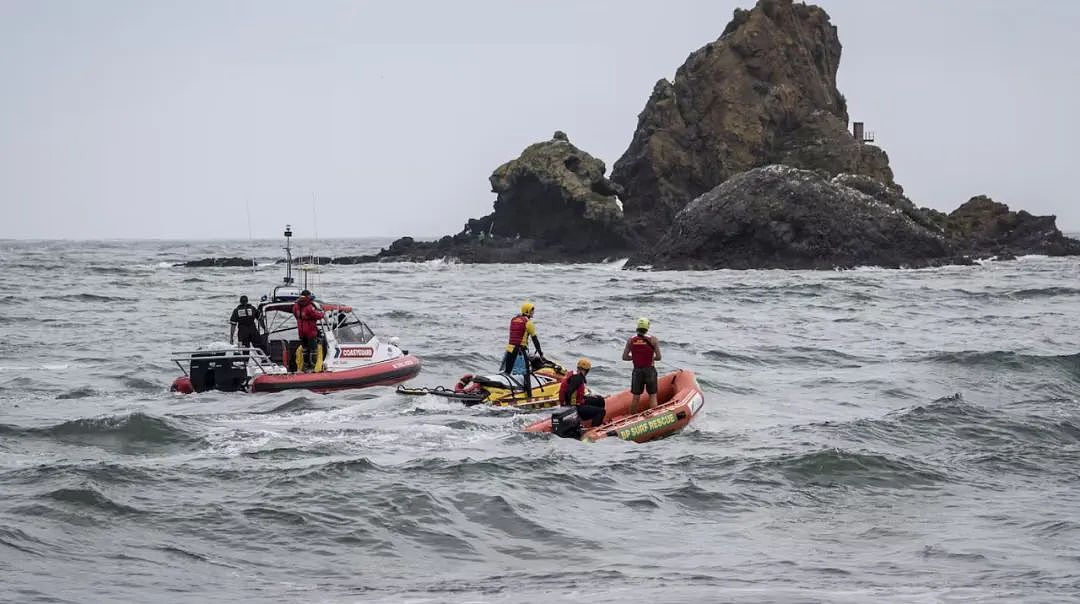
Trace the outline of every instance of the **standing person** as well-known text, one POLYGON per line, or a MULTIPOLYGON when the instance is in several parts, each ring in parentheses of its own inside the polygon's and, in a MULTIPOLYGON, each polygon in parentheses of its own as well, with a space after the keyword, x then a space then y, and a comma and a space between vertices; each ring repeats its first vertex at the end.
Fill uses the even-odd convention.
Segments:
POLYGON ((248 303, 248 298, 245 294, 239 297, 239 305, 234 309, 230 318, 230 344, 234 344, 234 337, 238 335, 239 343, 241 348, 250 348, 261 346, 262 340, 259 331, 259 324, 261 320, 260 310, 248 303))
POLYGON ((304 361, 302 371, 307 372, 314 370, 318 332, 318 320, 323 318, 323 312, 317 309, 313 302, 311 292, 305 289, 301 293, 291 309, 297 322, 298 335, 302 345, 304 361))
POLYGON ((624 348, 622 359, 632 361, 633 367, 631 386, 632 399, 630 407, 630 414, 636 413, 642 391, 647 391, 649 395, 648 409, 654 408, 657 404, 657 374, 654 363, 662 359, 659 343, 655 337, 646 335, 650 327, 650 321, 646 318, 638 318, 636 334, 628 339, 624 348))
POLYGON ((532 371, 528 356, 528 341, 530 336, 540 358, 544 356, 537 336, 537 332, 532 320, 535 309, 534 304, 530 302, 524 302, 520 308, 520 313, 511 319, 509 327, 509 337, 500 371, 508 375, 512 374, 515 362, 519 355, 523 357, 524 365, 524 380, 527 397, 531 398, 531 379, 532 371))
POLYGON ((605 415, 605 401, 603 397, 596 395, 586 395, 587 375, 592 366, 588 359, 582 357, 577 364, 577 371, 569 373, 561 382, 559 396, 560 404, 566 406, 576 406, 580 419, 591 421, 591 427, 596 427, 603 423, 605 415))

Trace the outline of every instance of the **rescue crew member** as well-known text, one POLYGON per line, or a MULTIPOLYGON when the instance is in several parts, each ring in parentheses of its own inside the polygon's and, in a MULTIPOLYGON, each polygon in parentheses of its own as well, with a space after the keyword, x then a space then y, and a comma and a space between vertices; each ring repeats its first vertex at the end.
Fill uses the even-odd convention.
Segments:
POLYGON ((659 343, 656 337, 646 335, 650 327, 650 321, 646 318, 638 318, 637 323, 636 334, 627 340, 622 356, 623 360, 633 361, 633 369, 631 383, 631 390, 632 398, 630 408, 630 414, 637 412, 637 406, 643 391, 647 391, 649 398, 648 408, 654 408, 657 404, 657 374, 654 363, 662 359, 659 343))
POLYGON ((605 415, 605 401, 603 397, 596 395, 586 395, 586 388, 587 375, 592 366, 588 359, 582 357, 577 364, 577 371, 569 373, 561 382, 559 394, 560 404, 564 406, 576 406, 580 419, 591 421, 591 427, 602 425, 605 415))
POLYGON ((259 325, 262 321, 261 311, 249 303, 246 294, 239 297, 239 305, 234 309, 230 318, 230 332, 229 341, 231 345, 238 334, 240 348, 246 348, 261 347, 262 341, 259 330, 259 325))
POLYGON ((531 382, 532 370, 530 361, 528 357, 528 340, 530 336, 539 356, 542 360, 544 357, 534 324, 531 320, 534 314, 534 304, 530 302, 524 302, 520 308, 520 313, 511 319, 509 327, 509 337, 500 371, 508 375, 512 374, 515 363, 519 355, 523 357, 524 368, 524 380, 527 397, 531 398, 531 382))
POLYGON ((299 338, 304 352, 304 361, 302 371, 306 372, 313 371, 315 364, 316 350, 318 335, 318 320, 323 318, 323 312, 317 309, 313 302, 311 291, 304 289, 292 307, 292 313, 296 319, 299 338))

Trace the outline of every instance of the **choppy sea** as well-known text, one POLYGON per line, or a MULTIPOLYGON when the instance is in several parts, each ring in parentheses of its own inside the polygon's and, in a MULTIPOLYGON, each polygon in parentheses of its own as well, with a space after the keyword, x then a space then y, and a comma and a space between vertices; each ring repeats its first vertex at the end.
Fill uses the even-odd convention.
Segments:
MULTIPOLYGON (((520 432, 537 418, 379 388, 324 395, 308 393, 174 395, 167 388, 179 371, 169 353, 228 337, 228 316, 241 293, 257 298, 281 278, 280 242, 136 241, 56 242, 0 241, 0 602, 64 602, 1057 602, 1080 600, 1080 259, 1039 258, 922 270, 648 272, 621 270, 621 264, 472 266, 446 262, 325 267, 311 278, 319 298, 351 303, 379 335, 395 336, 425 363, 414 385, 451 385, 461 374, 497 369, 507 322, 526 297, 537 304, 535 321, 547 356, 568 362, 585 355, 595 362, 589 385, 605 393, 627 388, 630 373, 618 355, 638 316, 650 317, 666 357, 660 368, 691 368, 705 391, 705 412, 680 435, 641 445, 611 440, 590 445, 520 432), (254 268, 177 268, 172 263, 214 255, 256 257, 254 268)), ((320 255, 369 254, 386 241, 320 241, 299 246, 320 255)))

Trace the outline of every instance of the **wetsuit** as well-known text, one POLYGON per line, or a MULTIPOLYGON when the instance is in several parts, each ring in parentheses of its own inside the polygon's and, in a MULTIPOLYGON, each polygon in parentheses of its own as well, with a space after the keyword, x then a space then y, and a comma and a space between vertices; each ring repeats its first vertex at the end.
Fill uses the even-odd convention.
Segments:
POLYGON ((591 421, 591 427, 602 425, 605 415, 605 402, 603 397, 595 395, 586 395, 586 376, 578 372, 571 372, 561 382, 559 395, 561 403, 566 406, 576 406, 580 419, 591 421))

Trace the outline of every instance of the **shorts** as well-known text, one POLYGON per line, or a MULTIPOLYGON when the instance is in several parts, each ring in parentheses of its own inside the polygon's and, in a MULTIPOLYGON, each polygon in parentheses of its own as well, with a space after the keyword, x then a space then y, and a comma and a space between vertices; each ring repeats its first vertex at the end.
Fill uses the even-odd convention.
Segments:
POLYGON ((653 366, 648 367, 633 368, 631 384, 631 394, 640 395, 643 391, 647 391, 649 395, 656 394, 658 389, 656 368, 653 366))

